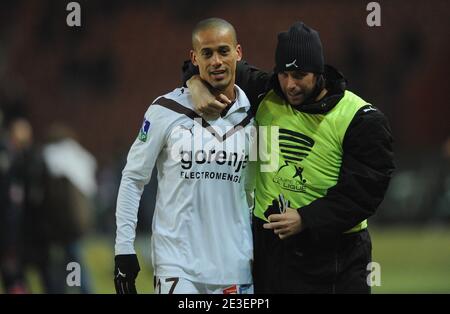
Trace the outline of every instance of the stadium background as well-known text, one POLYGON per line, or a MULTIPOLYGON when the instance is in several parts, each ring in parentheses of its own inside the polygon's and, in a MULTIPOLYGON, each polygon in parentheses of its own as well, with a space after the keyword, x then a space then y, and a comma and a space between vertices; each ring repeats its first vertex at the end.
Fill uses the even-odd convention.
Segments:
MULTIPOLYGON (((394 133, 397 170, 385 200, 375 217, 370 220, 374 249, 374 261, 381 264, 382 286, 374 288, 374 292, 450 292, 450 137, 449 108, 446 94, 448 90, 450 7, 448 1, 381 1, 381 27, 369 27, 366 23, 368 1, 234 1, 146 1, 142 0, 80 1, 82 27, 67 27, 66 22, 68 1, 55 0, 35 1, 3 1, 0 5, 0 107, 4 115, 4 125, 16 117, 25 116, 33 127, 36 146, 43 141, 49 125, 54 122, 62 122, 76 131, 78 140, 97 158, 99 192, 95 199, 94 226, 82 239, 83 269, 89 271, 94 293, 113 293, 112 281, 115 197, 128 148, 136 136, 145 110, 156 97, 180 85, 182 61, 189 57, 190 31, 200 19, 215 16, 227 19, 236 27, 239 41, 243 47, 244 59, 263 69, 271 70, 277 33, 288 28, 294 21, 301 20, 319 30, 324 47, 326 61, 341 70, 349 80, 349 88, 381 109, 389 118, 394 133)), ((140 212, 138 248, 143 269, 138 280, 138 289, 143 292, 152 292, 152 278, 148 254, 152 209, 155 190, 153 182, 146 189, 140 212)), ((41 283, 31 267, 27 272, 31 292, 42 292, 41 283)))

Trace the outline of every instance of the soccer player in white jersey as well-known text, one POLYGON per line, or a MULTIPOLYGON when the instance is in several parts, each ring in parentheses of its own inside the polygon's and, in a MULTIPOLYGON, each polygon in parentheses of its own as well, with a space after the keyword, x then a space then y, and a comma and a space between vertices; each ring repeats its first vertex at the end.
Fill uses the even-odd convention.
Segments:
POLYGON ((117 293, 136 293, 135 279, 140 269, 134 247, 138 208, 144 185, 148 183, 155 163, 158 170, 158 190, 152 229, 151 253, 155 279, 155 293, 253 293, 251 265, 253 256, 250 217, 250 209, 245 188, 249 178, 247 173, 253 132, 249 132, 253 123, 249 102, 245 94, 235 83, 236 62, 241 59, 242 53, 233 26, 223 19, 213 18, 199 22, 192 32, 191 60, 199 69, 201 78, 208 83, 219 100, 221 93, 234 100, 220 117, 201 117, 195 112, 189 89, 179 88, 156 99, 148 108, 138 137, 130 149, 119 189, 116 213, 117 230, 115 248, 115 285, 117 293))

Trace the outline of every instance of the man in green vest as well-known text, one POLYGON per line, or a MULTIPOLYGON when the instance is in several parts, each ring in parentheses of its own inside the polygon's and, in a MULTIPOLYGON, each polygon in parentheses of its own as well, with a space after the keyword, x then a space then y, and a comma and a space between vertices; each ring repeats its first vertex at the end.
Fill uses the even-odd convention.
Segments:
MULTIPOLYGON (((268 151, 277 158, 270 160, 258 159, 257 163, 259 167, 256 173, 255 206, 253 214, 254 256, 253 276, 255 293, 370 293, 371 240, 367 228, 367 218, 374 214, 384 196, 394 169, 391 131, 386 118, 379 110, 346 88, 346 81, 342 74, 332 67, 324 64, 322 46, 318 32, 301 22, 297 22, 286 32, 279 33, 275 56, 275 73, 266 73, 244 63, 238 64, 237 83, 246 93, 252 104, 261 135, 261 129, 266 128, 265 136, 260 143, 259 151, 268 151), (277 162, 271 171, 262 171, 264 164, 277 162)), ((229 103, 225 96, 214 98, 195 75, 188 83, 198 110, 206 115, 218 115, 229 103)), ((196 73, 185 68, 185 75, 196 73)))

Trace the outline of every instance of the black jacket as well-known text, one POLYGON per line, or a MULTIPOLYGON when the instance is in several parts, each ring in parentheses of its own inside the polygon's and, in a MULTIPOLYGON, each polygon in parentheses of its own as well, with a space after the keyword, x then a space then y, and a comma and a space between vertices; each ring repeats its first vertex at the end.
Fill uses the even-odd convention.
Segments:
MULTIPOLYGON (((371 259, 371 241, 367 230, 352 234, 342 234, 347 230, 373 215, 383 199, 394 170, 393 141, 389 124, 383 113, 369 104, 361 108, 355 115, 347 129, 344 139, 342 163, 337 184, 328 190, 326 195, 299 209, 304 229, 301 233, 281 241, 273 232, 262 227, 263 221, 253 218, 254 250, 254 269, 253 274, 256 293, 371 293, 366 281, 369 274, 367 266, 371 259)), ((237 83, 246 93, 254 108, 255 114, 259 104, 269 90, 273 89, 280 97, 284 97, 275 74, 266 73, 241 62, 237 70, 237 83)), ((325 85, 328 91, 325 97, 315 104, 313 99, 308 101, 295 109, 311 114, 327 114, 343 97, 347 82, 342 74, 330 66, 326 66, 324 75, 325 85)))
MULTIPOLYGON (((374 214, 377 208, 382 201, 395 168, 393 154, 393 141, 390 126, 384 114, 373 106, 368 105, 362 108, 357 112, 347 130, 344 140, 343 159, 338 182, 334 187, 330 188, 326 196, 315 201, 299 210, 305 225, 313 235, 316 240, 332 237, 348 229, 374 214)), ((276 75, 262 71, 242 61, 237 65, 236 84, 243 89, 250 101, 254 114, 267 91, 273 89, 283 98, 276 75)), ((345 77, 331 66, 327 65, 324 74, 328 94, 316 104, 312 103, 301 106, 297 109, 313 114, 325 114, 335 106, 343 96, 346 85, 345 77)), ((199 71, 189 62, 185 62, 183 69, 183 82, 199 71)))
MULTIPOLYGON (((305 226, 312 234, 314 239, 319 241, 335 236, 349 229, 374 214, 377 208, 382 201, 395 168, 393 154, 393 141, 390 126, 383 113, 370 104, 361 108, 355 115, 346 132, 343 145, 343 159, 339 179, 336 185, 330 189, 326 195, 299 210, 305 226)), ((246 92, 255 113, 259 104, 269 90, 274 89, 280 96, 284 97, 280 91, 276 75, 262 71, 243 62, 239 62, 237 70, 236 83, 246 92)), ((316 104, 312 103, 300 106, 296 109, 313 114, 325 114, 335 106, 343 96, 346 86, 346 81, 342 74, 330 66, 326 66, 324 75, 328 94, 316 104)))

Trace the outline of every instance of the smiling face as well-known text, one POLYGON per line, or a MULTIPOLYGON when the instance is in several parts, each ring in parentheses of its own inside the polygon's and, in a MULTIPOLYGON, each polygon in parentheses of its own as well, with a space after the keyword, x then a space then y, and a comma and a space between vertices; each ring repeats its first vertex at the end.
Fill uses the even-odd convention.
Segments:
POLYGON ((309 96, 313 91, 316 85, 317 77, 314 73, 298 71, 287 71, 278 73, 278 78, 280 86, 284 94, 288 101, 291 105, 296 106, 301 105, 309 96))
POLYGON ((241 60, 242 55, 241 46, 237 44, 235 36, 230 29, 219 27, 212 27, 200 31, 196 33, 193 39, 193 50, 191 50, 191 62, 199 68, 200 77, 211 85, 216 90, 228 96, 233 95, 234 85, 235 81, 236 65, 237 61, 241 60))

